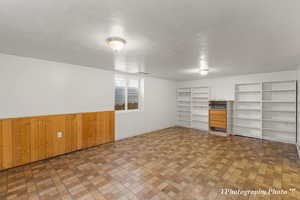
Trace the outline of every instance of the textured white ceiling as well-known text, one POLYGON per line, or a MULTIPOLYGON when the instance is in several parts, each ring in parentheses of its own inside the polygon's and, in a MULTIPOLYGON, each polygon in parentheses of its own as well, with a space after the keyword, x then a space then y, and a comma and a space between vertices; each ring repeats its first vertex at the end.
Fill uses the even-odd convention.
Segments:
POLYGON ((166 0, 8 0, 0 0, 0 52, 92 67, 131 72, 144 71, 150 73, 154 76, 177 80, 188 80, 201 78, 197 72, 200 64, 200 59, 205 59, 211 71, 208 77, 287 70, 295 69, 300 62, 300 0, 294 0, 166 0), (127 40, 127 45, 121 53, 115 54, 105 45, 105 39, 110 36, 120 36, 127 40))

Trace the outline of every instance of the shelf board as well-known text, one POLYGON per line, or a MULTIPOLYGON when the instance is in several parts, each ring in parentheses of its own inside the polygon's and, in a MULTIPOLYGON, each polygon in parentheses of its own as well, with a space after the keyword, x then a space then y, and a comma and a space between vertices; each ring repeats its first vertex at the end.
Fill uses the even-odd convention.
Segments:
POLYGON ((200 116, 207 117, 209 116, 206 114, 202 114, 192 113, 192 115, 200 116))
POLYGON ((260 129, 260 127, 252 127, 240 125, 235 125, 234 127, 244 128, 251 129, 260 129))
POLYGON ((272 119, 261 119, 264 121, 272 122, 285 123, 296 123, 296 119, 295 121, 288 120, 284 120, 272 119))
POLYGON ((277 83, 281 83, 292 82, 296 82, 296 80, 284 80, 282 81, 263 81, 263 84, 268 84, 277 83))
POLYGON ((243 85, 260 85, 260 83, 258 82, 255 82, 251 83, 239 83, 235 84, 238 86, 243 85))
POLYGON ((208 125, 208 121, 198 120, 192 120, 192 122, 196 122, 207 123, 208 125))
POLYGON ((207 92, 191 92, 194 94, 210 94, 207 92))
POLYGON ((290 110, 262 110, 265 112, 283 112, 296 113, 296 111, 290 110))
POLYGON ((269 128, 262 128, 262 130, 264 130, 278 132, 292 133, 296 133, 296 131, 293 131, 281 130, 269 128))
POLYGON ((208 97, 198 97, 192 96, 192 99, 207 99, 208 102, 208 97))
POLYGON ((238 103, 260 103, 260 101, 252 101, 248 100, 250 101, 235 101, 238 103))
POLYGON ((257 90, 249 91, 251 90, 247 91, 238 91, 235 93, 260 93, 262 91, 257 90))
POLYGON ((263 90, 263 92, 294 92, 297 90, 293 89, 273 89, 269 90, 263 90))
POLYGON ((295 101, 291 101, 277 100, 264 100, 261 102, 266 103, 297 103, 295 101))
POLYGON ((189 88, 179 88, 178 90, 177 88, 177 93, 191 93, 191 89, 189 88))
POLYGON ((243 109, 234 109, 237 111, 260 111, 260 109, 256 109, 247 108, 243 109))
POLYGON ((192 87, 192 89, 207 88, 210 88, 207 86, 195 86, 197 87, 192 87))
POLYGON ((260 121, 260 119, 258 118, 254 118, 240 117, 234 117, 234 119, 248 120, 260 121))
POLYGON ((178 119, 178 121, 187 122, 192 122, 189 120, 178 119))

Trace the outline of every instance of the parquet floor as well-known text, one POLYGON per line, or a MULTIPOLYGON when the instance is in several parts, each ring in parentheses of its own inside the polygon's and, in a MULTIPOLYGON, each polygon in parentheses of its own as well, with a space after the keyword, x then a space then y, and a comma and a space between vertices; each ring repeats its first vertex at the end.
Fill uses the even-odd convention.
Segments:
POLYGON ((243 200, 266 199, 289 200, 300 199, 300 166, 297 157, 295 145, 265 141, 237 136, 227 137, 208 135, 199 131, 175 127, 130 138, 110 144, 103 145, 57 157, 52 159, 0 172, 0 200, 45 199, 57 200, 62 199, 72 199, 129 200, 171 200, 175 199, 182 200, 243 200), (280 195, 270 194, 246 194, 244 190, 257 190, 264 191, 270 189, 283 190, 280 195), (222 194, 226 189, 240 189, 241 194, 222 194))

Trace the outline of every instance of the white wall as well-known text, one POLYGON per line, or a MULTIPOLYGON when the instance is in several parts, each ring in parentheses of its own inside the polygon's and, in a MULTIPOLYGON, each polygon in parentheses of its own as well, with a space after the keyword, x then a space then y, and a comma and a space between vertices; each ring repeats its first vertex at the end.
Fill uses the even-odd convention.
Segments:
POLYGON ((136 135, 143 132, 148 132, 172 126, 174 126, 176 122, 176 86, 175 82, 171 81, 148 77, 149 78, 145 78, 144 107, 143 112, 117 112, 116 115, 116 133, 123 133, 117 135, 117 139, 120 139, 131 136, 136 135))
POLYGON ((210 86, 211 94, 211 99, 217 99, 234 100, 234 87, 236 83, 242 83, 255 82, 264 80, 265 81, 288 80, 297 80, 297 71, 283 71, 281 72, 265 73, 253 74, 236 76, 224 77, 220 78, 206 79, 191 81, 178 82, 178 87, 186 87, 197 86, 201 85, 210 86))
POLYGON ((114 85, 113 80, 114 74, 113 72, 72 65, 41 60, 0 54, 0 97, 1 101, 0 106, 0 118, 54 114, 59 114, 108 110, 113 110, 114 93, 113 89, 114 85))
MULTIPOLYGON (((91 112, 109 110, 114 110, 114 72, 91 68, 22 57, 0 54, 0 118, 4 118, 56 114, 61 114, 83 112, 91 112)), ((116 138, 119 139, 138 134, 175 125, 175 104, 176 86, 175 82, 171 81, 153 78, 145 78, 145 99, 143 112, 125 112, 116 114, 116 138)))

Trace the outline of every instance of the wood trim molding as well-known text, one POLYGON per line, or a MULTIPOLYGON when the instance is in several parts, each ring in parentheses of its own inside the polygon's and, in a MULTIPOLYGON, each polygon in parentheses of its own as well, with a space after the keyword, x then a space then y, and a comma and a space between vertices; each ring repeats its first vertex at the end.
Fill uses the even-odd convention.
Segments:
POLYGON ((85 113, 65 114, 30 117, 13 118, 5 119, 0 119, 0 170, 14 167, 63 154, 85 148, 101 144, 112 142, 115 140, 115 116, 114 111, 104 111, 102 112, 93 112, 85 113), (62 137, 57 136, 58 131, 62 133, 62 137))

